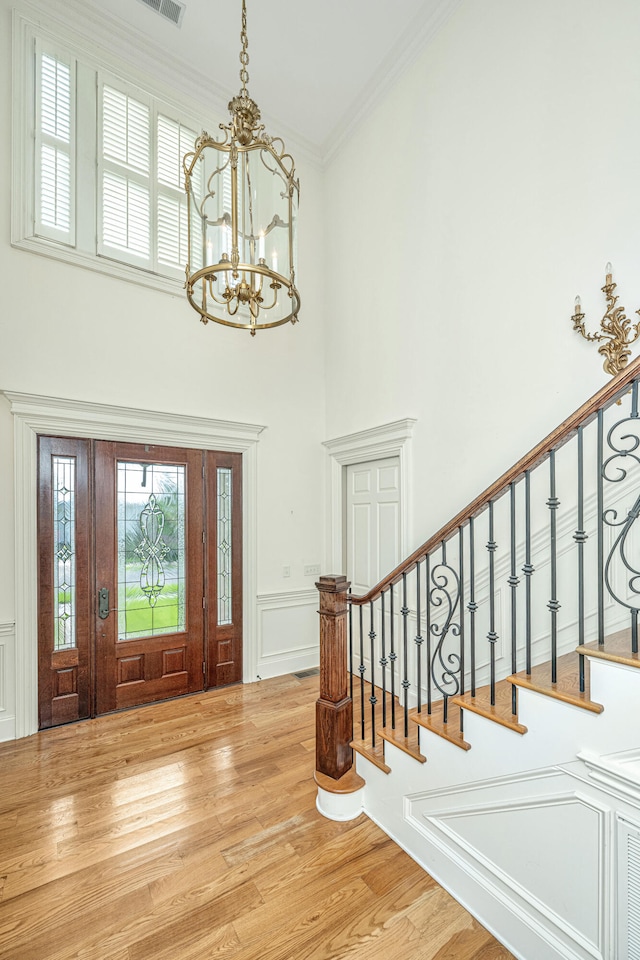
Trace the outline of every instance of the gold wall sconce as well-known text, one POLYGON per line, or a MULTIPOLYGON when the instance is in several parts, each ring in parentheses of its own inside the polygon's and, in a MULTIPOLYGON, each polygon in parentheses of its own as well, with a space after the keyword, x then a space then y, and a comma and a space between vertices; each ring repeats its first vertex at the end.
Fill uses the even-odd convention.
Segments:
MULTIPOLYGON (((581 310, 581 301, 578 295, 575 300, 574 313, 572 317, 573 329, 579 332, 585 340, 601 342, 598 351, 604 358, 604 371, 615 377, 626 365, 631 352, 629 348, 640 336, 640 321, 634 324, 626 317, 624 307, 615 306, 619 298, 615 294, 616 285, 612 280, 612 267, 610 261, 606 266, 606 276, 605 285, 601 288, 606 298, 607 309, 601 321, 601 331, 593 334, 586 332, 584 321, 585 315, 581 310)), ((635 312, 640 316, 640 309, 635 312)))

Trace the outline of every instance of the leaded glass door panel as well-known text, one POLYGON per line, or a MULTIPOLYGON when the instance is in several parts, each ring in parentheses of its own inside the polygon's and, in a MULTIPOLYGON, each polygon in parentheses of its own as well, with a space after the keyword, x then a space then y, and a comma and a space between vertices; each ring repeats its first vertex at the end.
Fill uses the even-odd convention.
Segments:
POLYGON ((91 711, 90 692, 91 581, 90 574, 90 495, 89 462, 90 440, 42 437, 39 446, 39 491, 38 498, 39 576, 38 639, 39 653, 39 727, 44 728, 88 717, 91 711))
POLYGON ((147 702, 173 697, 203 689, 205 656, 204 615, 204 531, 203 458, 202 451, 112 442, 95 442, 96 537, 96 713, 101 713, 147 702))
POLYGON ((242 677, 242 459, 240 454, 209 452, 207 456, 207 508, 209 519, 209 534, 207 543, 207 686, 218 686, 241 681, 242 677))

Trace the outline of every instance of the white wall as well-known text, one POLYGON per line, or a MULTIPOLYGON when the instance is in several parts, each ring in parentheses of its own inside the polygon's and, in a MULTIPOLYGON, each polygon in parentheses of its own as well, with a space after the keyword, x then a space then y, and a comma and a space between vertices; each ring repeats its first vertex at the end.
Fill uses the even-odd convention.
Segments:
MULTIPOLYGON (((210 324, 204 327, 184 296, 175 296, 11 248, 8 173, 11 167, 11 0, 0 0, 0 164, 6 188, 0 192, 0 272, 3 302, 0 323, 0 389, 265 425, 258 444, 257 590, 262 596, 274 591, 309 591, 315 578, 303 576, 303 564, 323 561, 323 491, 324 381, 322 321, 322 175, 318 164, 296 157, 301 186, 299 278, 302 300, 300 323, 255 335, 210 324), (282 564, 291 566, 291 578, 282 579, 282 564)), ((0 397, 0 624, 14 621, 14 535, 12 422, 7 401, 0 397)), ((310 637, 298 641, 307 666, 310 637)), ((203 124, 214 130, 223 116, 212 119, 204 113, 203 124)), ((295 662, 295 637, 287 639, 295 662)), ((203 116, 206 106, 193 104, 194 111, 203 116)), ((292 630, 298 627, 298 611, 294 608, 292 630)), ((295 157, 295 143, 286 143, 295 157)))
POLYGON ((573 333, 570 318, 576 293, 580 292, 592 330, 604 312, 604 266, 611 260, 622 301, 631 316, 640 303, 640 193, 637 186, 640 163, 640 6, 633 0, 550 0, 467 0, 333 159, 326 173, 328 274, 333 277, 328 308, 327 439, 405 417, 415 417, 412 489, 414 549, 607 381, 595 348, 573 333))

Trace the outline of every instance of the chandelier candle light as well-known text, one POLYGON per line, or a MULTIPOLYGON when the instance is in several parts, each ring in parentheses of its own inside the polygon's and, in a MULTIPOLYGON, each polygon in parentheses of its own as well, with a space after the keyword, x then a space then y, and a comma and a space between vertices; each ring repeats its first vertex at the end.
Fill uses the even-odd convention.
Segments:
MULTIPOLYGON (((629 348, 640 336, 640 321, 634 325, 625 315, 624 307, 615 307, 618 298, 615 294, 616 285, 612 280, 612 265, 608 262, 605 269, 606 275, 605 285, 601 288, 606 297, 607 309, 601 321, 601 332, 592 334, 586 332, 584 321, 585 315, 582 311, 580 297, 576 296, 573 318, 573 329, 579 332, 587 341, 603 341, 597 350, 604 358, 604 371, 615 377, 626 365, 631 352, 629 348)), ((640 315, 640 309, 635 312, 640 315)))
POLYGON ((295 178, 294 162, 281 139, 268 136, 260 122, 260 110, 248 93, 248 47, 245 0, 242 0, 240 93, 228 105, 231 116, 229 124, 219 124, 224 136, 216 141, 204 131, 196 141, 194 150, 183 157, 188 214, 188 262, 185 269, 187 298, 205 324, 210 320, 229 326, 250 330, 253 337, 257 330, 297 322, 300 299, 295 283, 297 253, 295 232, 300 183, 295 178))

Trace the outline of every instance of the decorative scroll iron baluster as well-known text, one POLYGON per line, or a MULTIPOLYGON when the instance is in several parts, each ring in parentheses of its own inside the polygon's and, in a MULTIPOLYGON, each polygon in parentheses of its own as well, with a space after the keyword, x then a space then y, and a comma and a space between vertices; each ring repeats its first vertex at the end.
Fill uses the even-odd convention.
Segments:
POLYGON ((443 696, 443 722, 448 722, 448 701, 450 697, 458 695, 461 691, 461 658, 459 652, 452 651, 447 654, 444 649, 445 642, 449 634, 457 638, 460 634, 460 623, 454 619, 459 608, 460 596, 460 579, 457 571, 446 562, 446 542, 442 542, 442 560, 432 568, 431 575, 431 586, 428 596, 430 604, 444 615, 443 621, 432 623, 430 629, 436 643, 432 656, 432 677, 434 685, 443 696))
MULTIPOLYGON (((637 495, 625 518, 618 520, 618 510, 611 508, 602 510, 602 522, 611 528, 620 528, 607 557, 604 569, 604 582, 609 593, 616 602, 630 611, 631 617, 632 653, 638 653, 638 613, 640 609, 640 599, 630 602, 627 594, 621 595, 620 586, 613 581, 613 568, 615 556, 626 572, 624 576, 627 590, 635 597, 640 598, 640 570, 629 541, 632 530, 640 514, 640 495, 637 495)), ((630 468, 625 464, 640 465, 640 457, 637 452, 640 445, 638 414, 638 384, 635 380, 632 387, 631 415, 616 422, 607 432, 607 448, 613 452, 602 463, 601 472, 602 480, 612 483, 619 483, 625 480, 630 468)))

